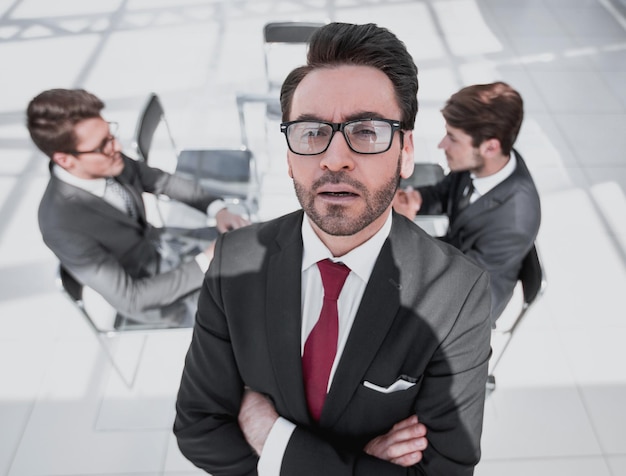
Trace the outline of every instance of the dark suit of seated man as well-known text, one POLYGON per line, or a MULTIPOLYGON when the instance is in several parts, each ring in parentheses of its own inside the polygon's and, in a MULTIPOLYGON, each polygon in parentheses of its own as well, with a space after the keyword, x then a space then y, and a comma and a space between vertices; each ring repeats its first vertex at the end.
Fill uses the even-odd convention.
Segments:
POLYGON ((438 146, 445 152, 450 172, 442 181, 434 185, 399 191, 394 202, 394 209, 412 219, 418 214, 430 215, 445 214, 449 217, 449 228, 443 240, 453 245, 490 273, 492 298, 491 315, 494 324, 505 308, 513 293, 522 261, 535 241, 541 221, 540 200, 534 182, 523 158, 513 147, 523 119, 523 101, 518 92, 502 81, 489 84, 468 86, 451 96, 442 111, 446 124, 446 134, 438 146))
POLYGON ((282 131, 286 136, 288 170, 302 209, 265 223, 254 224, 220 236, 199 299, 197 318, 180 385, 174 429, 182 454, 210 474, 323 476, 470 475, 480 458, 480 443, 490 342, 488 274, 455 248, 428 235, 415 224, 392 211, 392 202, 401 177, 410 177, 414 166, 413 131, 417 109, 417 69, 404 44, 389 30, 373 25, 331 23, 318 29, 310 39, 307 64, 289 73, 281 89, 282 131))
POLYGON ((188 259, 171 254, 166 261, 161 249, 167 244, 162 230, 147 223, 142 193, 163 194, 205 212, 211 206, 217 209, 215 216, 219 232, 248 224, 245 219, 228 211, 219 197, 212 195, 193 182, 148 166, 125 156, 111 126, 100 114, 105 104, 94 95, 83 90, 54 89, 43 92, 30 101, 27 112, 28 129, 34 142, 50 159, 51 177, 39 206, 39 225, 44 241, 60 260, 62 265, 82 284, 96 291, 118 311, 136 321, 152 322, 161 318, 158 311, 199 289, 212 255, 212 235, 197 232, 204 240, 197 241, 203 247, 188 259))

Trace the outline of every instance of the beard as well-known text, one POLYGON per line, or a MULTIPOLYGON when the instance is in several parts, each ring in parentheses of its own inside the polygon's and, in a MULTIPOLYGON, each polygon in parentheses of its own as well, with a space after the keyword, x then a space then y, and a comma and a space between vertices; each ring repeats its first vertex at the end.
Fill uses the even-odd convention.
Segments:
POLYGON ((308 189, 294 179, 295 192, 300 204, 307 215, 323 232, 333 236, 349 236, 357 233, 364 229, 382 215, 392 202, 400 181, 401 157, 399 157, 394 175, 378 189, 370 190, 360 182, 353 179, 344 171, 336 172, 327 172, 308 189), (347 184, 358 192, 365 203, 365 208, 359 213, 354 215, 349 206, 343 205, 326 205, 322 208, 315 207, 316 189, 326 184, 339 184, 341 183, 347 184))

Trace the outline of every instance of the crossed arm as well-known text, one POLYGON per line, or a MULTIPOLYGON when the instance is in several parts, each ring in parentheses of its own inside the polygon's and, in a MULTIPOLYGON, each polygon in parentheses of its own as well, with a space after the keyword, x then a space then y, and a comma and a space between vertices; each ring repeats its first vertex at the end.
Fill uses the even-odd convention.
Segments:
MULTIPOLYGON (((394 425, 388 432, 373 439, 365 446, 364 451, 371 456, 405 467, 411 466, 418 463, 422 458, 422 452, 427 447, 426 428, 419 420, 415 414, 394 425)), ((262 454, 265 442, 273 425, 279 417, 271 402, 260 393, 250 390, 246 390, 242 402, 239 414, 238 421, 246 440, 259 456, 262 454)))

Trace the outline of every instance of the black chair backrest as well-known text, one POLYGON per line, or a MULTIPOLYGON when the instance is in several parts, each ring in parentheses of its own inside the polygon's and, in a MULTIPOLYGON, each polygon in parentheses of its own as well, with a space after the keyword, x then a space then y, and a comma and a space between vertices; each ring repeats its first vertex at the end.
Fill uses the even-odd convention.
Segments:
POLYGON ((162 105, 158 97, 155 93, 151 93, 142 112, 139 117, 135 134, 139 156, 139 159, 148 162, 148 158, 154 134, 163 116, 164 112, 162 105))
POLYGON ((265 24, 263 32, 264 34, 264 39, 266 43, 304 43, 308 42, 311 36, 319 27, 323 26, 323 23, 301 22, 273 22, 265 24))
POLYGON ((66 292, 73 300, 77 302, 82 300, 82 292, 83 286, 61 265, 59 265, 59 276, 63 288, 66 292))
POLYGON ((541 290, 544 277, 541 263, 539 259, 538 253, 535 245, 534 244, 525 257, 522 263, 519 274, 519 280, 521 281, 522 285, 525 303, 528 304, 532 303, 538 295, 541 290))
POLYGON ((426 163, 416 162, 415 165, 413 174, 409 177, 401 180, 400 185, 401 188, 405 188, 409 186, 416 188, 422 186, 431 185, 436 183, 443 179, 444 175, 444 170, 438 163, 426 163))
POLYGON ((183 150, 179 156, 176 168, 176 173, 181 174, 188 174, 199 179, 210 179, 225 182, 249 182, 251 175, 251 168, 252 154, 250 150, 243 148, 241 149, 183 150))

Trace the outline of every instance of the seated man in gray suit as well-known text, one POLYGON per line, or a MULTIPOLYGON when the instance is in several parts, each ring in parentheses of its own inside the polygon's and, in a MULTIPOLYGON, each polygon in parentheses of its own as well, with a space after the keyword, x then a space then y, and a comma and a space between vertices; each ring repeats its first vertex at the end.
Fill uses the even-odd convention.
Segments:
POLYGON ((492 298, 491 317, 494 324, 505 308, 512 295, 523 259, 533 245, 539 229, 541 216, 539 195, 529 171, 522 157, 513 147, 523 120, 523 101, 518 92, 502 81, 489 84, 467 86, 451 96, 442 111, 446 124, 446 134, 438 146, 445 152, 450 172, 442 181, 434 185, 398 191, 393 208, 413 220, 417 214, 446 214, 449 218, 449 228, 443 240, 455 246, 490 273, 492 298))
POLYGON ((392 211, 392 202, 401 177, 410 177, 414 166, 414 126, 417 110, 417 69, 404 44, 390 31, 372 24, 331 23, 318 29, 310 39, 307 64, 290 72, 283 84, 280 97, 289 173, 302 209, 264 223, 254 224, 220 236, 200 295, 197 317, 178 396, 174 430, 182 453, 194 464, 214 475, 382 476, 403 475, 471 475, 479 459, 490 338, 488 274, 457 249, 426 234, 416 224, 392 211))
POLYGON ((83 285, 97 292, 119 312, 137 321, 148 322, 161 319, 159 309, 169 305, 199 289, 212 255, 211 234, 198 230, 189 234, 199 236, 203 248, 188 259, 173 255, 164 260, 161 251, 165 243, 162 230, 148 224, 141 193, 163 194, 205 212, 214 213, 218 230, 222 232, 248 224, 245 219, 228 211, 219 197, 212 195, 195 183, 150 167, 123 154, 111 124, 100 115, 105 103, 85 90, 52 89, 43 92, 30 101, 27 111, 27 124, 32 140, 50 159, 50 179, 39 207, 39 226, 46 245, 53 251, 67 271, 83 285))

